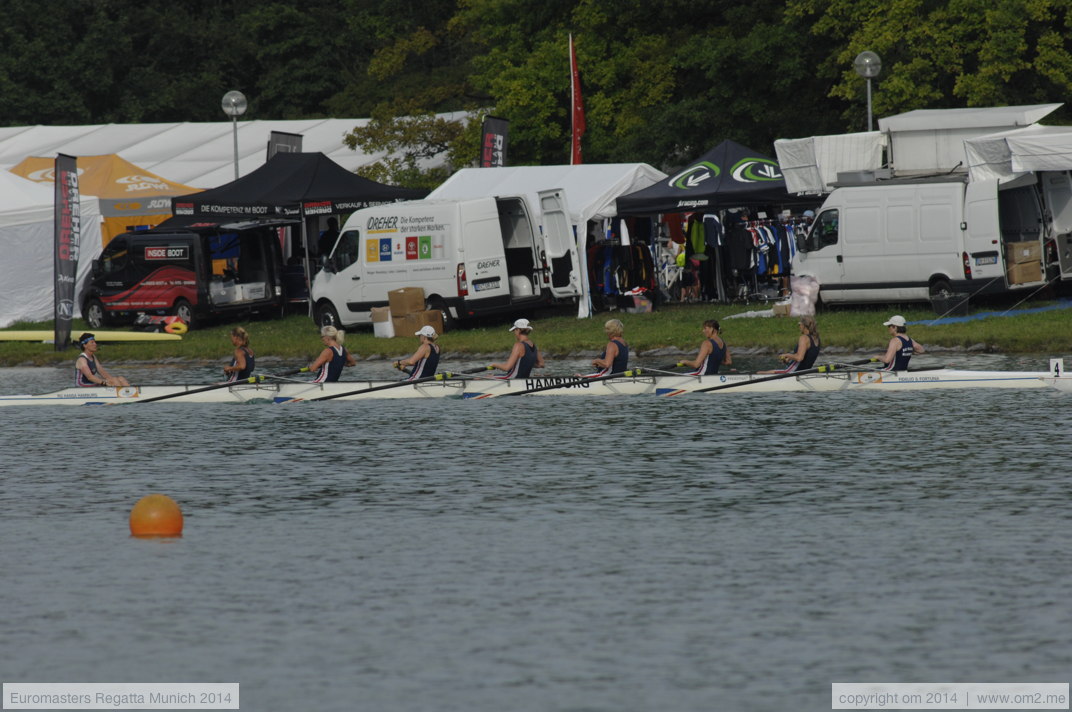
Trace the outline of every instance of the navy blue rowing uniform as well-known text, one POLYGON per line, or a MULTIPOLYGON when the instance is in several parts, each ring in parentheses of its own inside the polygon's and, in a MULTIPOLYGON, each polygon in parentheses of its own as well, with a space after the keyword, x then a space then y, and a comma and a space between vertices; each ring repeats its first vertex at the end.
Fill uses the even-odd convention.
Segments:
MULTIPOLYGON (((77 358, 76 360, 76 386, 81 387, 87 387, 98 386, 99 384, 86 379, 82 371, 77 368, 77 358)), ((97 362, 94 358, 84 353, 78 355, 78 359, 86 359, 87 364, 90 371, 93 376, 98 376, 97 362)))
POLYGON ((512 369, 500 378, 504 379, 519 378, 528 378, 538 359, 538 352, 537 347, 533 343, 525 341, 521 341, 524 351, 523 355, 516 361, 512 369))
POLYGON ((697 370, 687 375, 710 375, 717 374, 721 365, 725 358, 725 349, 724 344, 720 345, 714 338, 708 339, 712 347, 712 351, 700 365, 697 370))
MULTIPOLYGON (((245 368, 240 371, 232 371, 229 375, 228 382, 235 382, 239 380, 245 380, 249 378, 254 370, 255 366, 255 358, 253 353, 246 345, 239 348, 241 348, 245 355, 245 368)), ((237 359, 232 357, 230 366, 233 367, 237 365, 237 359)))
POLYGON ((329 347, 332 351, 332 357, 330 361, 322 365, 316 377, 313 381, 315 383, 334 382, 338 381, 347 362, 347 352, 344 346, 339 345, 329 347))
MULTIPOLYGON (((588 377, 599 377, 626 371, 628 367, 629 349, 625 343, 618 339, 611 339, 612 343, 616 344, 617 348, 617 354, 609 367, 605 368, 598 372, 588 375, 588 377)), ((606 357, 606 348, 598 358, 602 359, 606 357)))
POLYGON ((428 356, 421 359, 414 365, 411 374, 406 380, 415 380, 434 376, 438 367, 439 357, 439 346, 433 343, 429 343, 430 348, 428 356))
POLYGON ((892 371, 904 371, 908 369, 909 361, 915 350, 915 344, 911 338, 903 335, 895 336, 901 341, 901 349, 895 353, 894 360, 881 370, 892 371))

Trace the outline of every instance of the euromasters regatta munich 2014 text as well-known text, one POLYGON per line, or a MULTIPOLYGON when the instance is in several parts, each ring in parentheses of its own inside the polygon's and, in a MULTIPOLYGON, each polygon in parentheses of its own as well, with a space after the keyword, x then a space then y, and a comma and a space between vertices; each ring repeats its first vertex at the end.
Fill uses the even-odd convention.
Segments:
POLYGON ((32 694, 13 692, 9 694, 8 703, 12 705, 39 705, 44 704, 57 706, 94 704, 121 707, 130 705, 193 704, 197 703, 197 696, 191 692, 163 693, 157 692, 143 693, 111 693, 97 692, 92 695, 71 693, 43 694, 44 693, 32 694))

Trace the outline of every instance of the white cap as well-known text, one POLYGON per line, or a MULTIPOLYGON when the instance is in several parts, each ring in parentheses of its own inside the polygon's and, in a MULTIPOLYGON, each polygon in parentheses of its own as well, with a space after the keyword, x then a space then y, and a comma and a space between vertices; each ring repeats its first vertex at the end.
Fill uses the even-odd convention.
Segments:
POLYGON ((803 216, 806 217, 814 217, 814 211, 809 209, 803 212, 803 216))
POLYGON ((429 338, 437 338, 437 333, 433 327, 429 325, 421 326, 421 329, 414 333, 415 336, 425 336, 429 338))
POLYGON ((513 326, 508 329, 508 331, 512 331, 522 329, 531 329, 533 328, 528 319, 521 318, 516 320, 513 325, 513 326))
POLYGON ((885 326, 890 326, 903 327, 906 325, 906 321, 904 317, 900 315, 894 315, 887 321, 882 324, 885 326))

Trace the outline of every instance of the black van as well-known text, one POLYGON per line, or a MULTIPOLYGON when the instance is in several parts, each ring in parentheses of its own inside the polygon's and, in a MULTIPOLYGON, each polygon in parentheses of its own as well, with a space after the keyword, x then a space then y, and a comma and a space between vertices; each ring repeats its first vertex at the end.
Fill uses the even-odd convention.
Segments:
POLYGON ((124 233, 113 238, 94 262, 91 275, 82 292, 80 302, 83 316, 92 329, 133 321, 139 313, 180 316, 192 329, 202 319, 233 317, 251 313, 281 315, 285 304, 282 273, 283 264, 278 225, 258 223, 198 226, 124 233))

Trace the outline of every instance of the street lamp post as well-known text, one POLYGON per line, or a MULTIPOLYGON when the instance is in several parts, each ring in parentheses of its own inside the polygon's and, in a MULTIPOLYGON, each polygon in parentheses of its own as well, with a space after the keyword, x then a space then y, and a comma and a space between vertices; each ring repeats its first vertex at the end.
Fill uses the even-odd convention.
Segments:
POLYGON ((872 131, 872 115, 871 82, 872 78, 877 77, 881 70, 881 61, 879 57, 875 52, 869 51, 863 51, 854 59, 854 68, 858 75, 865 78, 867 82, 867 101, 868 131, 872 131))
POLYGON ((244 114, 247 108, 247 101, 245 96, 239 91, 233 90, 228 92, 223 96, 222 103, 222 108, 224 113, 232 117, 233 124, 234 150, 234 163, 235 179, 239 179, 239 161, 237 131, 237 117, 244 114))

